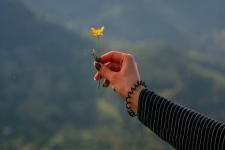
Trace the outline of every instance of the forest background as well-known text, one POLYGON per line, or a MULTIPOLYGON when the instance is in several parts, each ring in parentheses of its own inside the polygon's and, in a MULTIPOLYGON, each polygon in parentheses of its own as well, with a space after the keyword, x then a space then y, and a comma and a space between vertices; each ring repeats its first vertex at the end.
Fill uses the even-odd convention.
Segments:
POLYGON ((5 150, 83 150, 88 149, 97 150, 110 149, 114 150, 137 149, 172 150, 173 148, 140 123, 137 118, 131 118, 126 111, 125 102, 111 89, 96 89, 97 83, 93 79, 95 72, 93 66, 92 49, 97 49, 97 38, 91 34, 91 27, 98 28, 105 26, 104 34, 101 38, 101 54, 111 51, 116 50, 132 54, 137 62, 141 77, 152 90, 164 97, 189 108, 225 123, 225 59, 225 22, 224 18, 225 10, 225 2, 221 0, 212 1, 207 0, 203 2, 199 0, 191 1, 182 1, 150 0, 136 1, 116 0, 112 1, 68 0, 0 0, 0 134, 0 149, 5 150))

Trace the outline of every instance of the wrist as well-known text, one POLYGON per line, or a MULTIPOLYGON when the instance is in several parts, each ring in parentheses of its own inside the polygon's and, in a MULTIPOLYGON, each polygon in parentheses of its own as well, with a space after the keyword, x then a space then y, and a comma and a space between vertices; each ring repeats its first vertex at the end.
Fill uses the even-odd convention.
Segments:
POLYGON ((138 108, 138 106, 139 96, 141 92, 145 87, 143 86, 139 86, 135 89, 137 90, 134 90, 133 94, 130 95, 131 99, 130 97, 130 106, 132 111, 136 114, 137 114, 138 108))
POLYGON ((129 115, 133 117, 137 115, 138 110, 138 106, 139 96, 142 90, 147 87, 143 81, 142 83, 142 79, 141 81, 137 81, 137 84, 133 84, 136 86, 133 88, 132 87, 130 92, 128 92, 128 97, 126 99, 127 105, 126 103, 127 110, 129 114, 129 115))

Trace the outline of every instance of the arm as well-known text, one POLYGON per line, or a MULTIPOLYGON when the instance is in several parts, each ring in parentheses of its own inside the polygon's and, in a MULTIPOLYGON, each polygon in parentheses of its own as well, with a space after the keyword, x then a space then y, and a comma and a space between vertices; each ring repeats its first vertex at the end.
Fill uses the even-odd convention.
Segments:
MULTIPOLYGON (((157 95, 152 91, 145 89, 140 85, 134 92, 131 96, 129 105, 134 113, 138 113, 138 119, 146 126, 154 132, 161 138, 169 143, 173 146, 178 149, 184 149, 191 150, 195 149, 199 150, 212 149, 221 150, 225 149, 225 124, 223 124, 210 118, 204 116, 191 110, 184 107, 178 105, 164 98, 157 95)), ((138 72, 137 65, 133 57, 129 54, 122 53, 120 52, 112 51, 101 56, 101 63, 94 63, 97 73, 94 78, 99 81, 99 73, 104 79, 103 85, 106 89, 111 83, 118 94, 124 99, 126 98, 131 89, 140 77, 138 72)))
POLYGON ((145 89, 141 91, 139 98, 138 111, 138 119, 146 126, 153 131, 153 132, 176 148, 181 149, 193 150, 195 149, 200 150, 211 149, 220 150, 225 149, 225 124, 219 122, 186 108, 178 105, 164 98, 159 96, 152 91, 148 90, 149 89, 145 89))

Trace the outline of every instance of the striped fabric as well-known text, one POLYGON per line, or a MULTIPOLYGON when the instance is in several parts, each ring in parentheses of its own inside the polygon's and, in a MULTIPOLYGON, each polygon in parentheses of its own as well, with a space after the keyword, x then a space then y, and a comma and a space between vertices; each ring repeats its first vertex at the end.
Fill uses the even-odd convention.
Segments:
POLYGON ((176 104, 164 98, 159 96, 152 91, 148 89, 144 89, 140 94, 139 98, 138 119, 147 127, 164 140, 170 144, 177 149, 182 150, 225 150, 225 124, 217 121, 191 110, 176 104))

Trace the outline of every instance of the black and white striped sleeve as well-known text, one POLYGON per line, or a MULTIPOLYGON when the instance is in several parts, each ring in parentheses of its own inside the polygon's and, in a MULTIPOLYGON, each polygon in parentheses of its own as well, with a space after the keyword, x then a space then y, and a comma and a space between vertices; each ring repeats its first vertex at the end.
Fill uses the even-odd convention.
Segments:
POLYGON ((212 119, 189 109, 181 106, 170 101, 164 98, 159 96, 149 89, 145 89, 141 91, 139 98, 138 115, 138 119, 147 127, 164 140, 170 144, 177 149, 182 150, 225 150, 225 124, 212 119))

